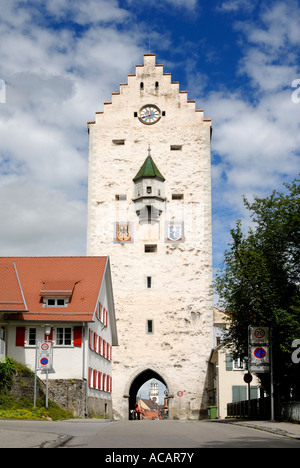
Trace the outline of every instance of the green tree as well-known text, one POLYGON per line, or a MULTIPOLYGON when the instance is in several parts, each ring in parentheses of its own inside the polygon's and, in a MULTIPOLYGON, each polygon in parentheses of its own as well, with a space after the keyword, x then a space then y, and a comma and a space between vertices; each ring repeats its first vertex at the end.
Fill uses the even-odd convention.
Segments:
MULTIPOLYGON (((291 359, 292 350, 291 346, 293 339, 300 339, 300 290, 299 286, 300 250, 300 191, 299 180, 295 180, 290 184, 285 184, 286 190, 283 194, 275 191, 267 198, 255 197, 252 203, 244 198, 244 204, 250 212, 253 225, 244 235, 241 222, 238 220, 235 228, 231 230, 232 241, 224 255, 224 268, 217 276, 215 285, 220 298, 221 307, 230 315, 230 324, 227 342, 238 356, 248 356, 248 325, 269 326, 272 330, 275 392, 283 399, 300 398, 300 364, 294 364, 291 359)), ((268 388, 269 376, 259 374, 264 387, 268 388)))

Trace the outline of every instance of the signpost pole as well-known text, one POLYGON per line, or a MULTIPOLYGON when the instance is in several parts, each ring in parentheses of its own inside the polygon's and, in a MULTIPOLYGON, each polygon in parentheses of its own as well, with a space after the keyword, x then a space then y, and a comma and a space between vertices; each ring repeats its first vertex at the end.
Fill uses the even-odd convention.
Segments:
POLYGON ((37 392, 37 359, 38 351, 37 353, 38 347, 38 341, 36 344, 35 362, 35 369, 34 386, 34 407, 36 406, 37 392))
POLYGON ((48 408, 48 369, 46 369, 46 402, 45 406, 47 410, 48 408))
POLYGON ((270 329, 270 388, 271 408, 271 421, 274 421, 274 388, 273 369, 273 359, 272 340, 272 329, 270 329))

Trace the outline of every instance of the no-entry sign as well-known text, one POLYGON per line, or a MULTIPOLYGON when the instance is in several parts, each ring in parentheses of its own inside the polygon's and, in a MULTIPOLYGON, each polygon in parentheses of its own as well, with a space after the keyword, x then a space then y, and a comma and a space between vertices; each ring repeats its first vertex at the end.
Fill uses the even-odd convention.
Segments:
POLYGON ((178 397, 182 397, 183 395, 183 391, 178 391, 177 394, 178 397))

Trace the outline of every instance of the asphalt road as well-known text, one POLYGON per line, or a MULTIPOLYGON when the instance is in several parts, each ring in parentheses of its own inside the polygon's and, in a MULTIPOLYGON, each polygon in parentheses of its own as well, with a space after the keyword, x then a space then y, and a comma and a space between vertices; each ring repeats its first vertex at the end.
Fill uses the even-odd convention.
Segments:
MULTIPOLYGON (((49 421, 42 422, 32 421, 0 420, 0 448, 19 448, 23 447, 50 448, 62 447, 67 448, 102 448, 100 452, 102 457, 124 453, 130 449, 160 449, 159 453, 164 449, 164 453, 169 449, 177 451, 184 448, 186 453, 197 453, 197 449, 202 448, 300 448, 300 441, 251 428, 219 423, 208 421, 115 421, 109 422, 93 420, 73 420, 53 422, 49 421), (119 453, 116 449, 120 449, 119 453)), ((138 450, 134 453, 141 453, 138 450)))

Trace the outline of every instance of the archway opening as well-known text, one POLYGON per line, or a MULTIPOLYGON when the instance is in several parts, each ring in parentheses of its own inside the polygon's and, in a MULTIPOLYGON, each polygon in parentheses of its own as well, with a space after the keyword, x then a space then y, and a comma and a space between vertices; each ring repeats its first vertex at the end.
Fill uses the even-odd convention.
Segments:
MULTIPOLYGON (((129 419, 132 419, 132 415, 131 412, 134 408, 135 404, 137 403, 139 398, 143 399, 146 395, 143 393, 142 388, 145 383, 155 380, 160 384, 161 391, 164 393, 165 398, 168 394, 168 387, 166 383, 162 377, 156 372, 150 369, 147 369, 139 374, 134 380, 130 386, 129 395, 129 419)), ((167 407, 162 413, 167 418, 167 407)), ((163 397, 163 404, 160 406, 164 406, 165 401, 163 397)), ((149 396, 146 397, 149 399, 149 396)))

